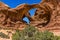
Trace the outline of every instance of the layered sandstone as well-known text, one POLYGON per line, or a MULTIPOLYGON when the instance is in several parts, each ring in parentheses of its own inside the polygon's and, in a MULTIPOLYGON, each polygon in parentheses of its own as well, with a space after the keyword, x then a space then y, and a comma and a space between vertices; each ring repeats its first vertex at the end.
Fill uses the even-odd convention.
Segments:
POLYGON ((25 26, 30 25, 37 27, 38 29, 44 31, 44 30, 55 31, 53 32, 58 31, 60 30, 60 0, 41 0, 43 1, 39 4, 31 4, 33 5, 25 4, 19 5, 19 6, 15 8, 11 8, 9 7, 5 4, 1 2, 0 3, 0 27, 5 28, 17 29, 21 30, 24 29, 25 26), (33 17, 30 17, 29 10, 34 9, 32 8, 37 8, 33 17), (30 19, 30 24, 28 24, 24 21, 23 20, 24 17, 28 17, 29 21, 30 19))
MULTIPOLYGON (((18 17, 15 15, 17 14, 15 10, 10 8, 10 7, 5 4, 1 2, 0 3, 0 27, 5 28, 15 29, 19 29, 22 30, 27 24, 26 23, 22 21, 18 21, 14 22, 15 20, 16 18, 14 17, 18 17), (13 18, 15 18, 14 21, 11 21, 11 16, 13 18), (10 18, 6 18, 9 17, 10 17, 10 18)), ((24 6, 24 5, 23 4, 23 6, 24 6)), ((21 20, 22 20, 22 19, 21 18, 21 20)))
MULTIPOLYGON (((49 31, 52 31, 58 34, 59 31, 60 31, 60 0, 43 0, 39 5, 44 5, 41 7, 44 8, 44 9, 41 9, 39 8, 36 10, 35 15, 33 17, 35 19, 35 21, 31 21, 31 25, 38 27, 39 30, 49 30, 49 31), (49 11, 50 12, 50 15, 51 17, 49 18, 49 16, 48 17, 46 16, 44 17, 44 15, 46 15, 47 12, 46 12, 46 10, 44 10, 44 9, 47 9, 47 11, 49 11), (49 18, 49 22, 48 23, 47 22, 48 20, 46 20, 46 18, 49 18), (40 16, 43 15, 43 17, 40 16), (41 13, 39 14, 39 13, 41 13), (44 14, 45 13, 45 14, 44 14), (45 18, 46 17, 46 18, 45 18), (46 24, 47 23, 47 24, 46 24), (45 24, 45 25, 44 25, 45 24)), ((47 15, 49 14, 49 13, 47 15)))

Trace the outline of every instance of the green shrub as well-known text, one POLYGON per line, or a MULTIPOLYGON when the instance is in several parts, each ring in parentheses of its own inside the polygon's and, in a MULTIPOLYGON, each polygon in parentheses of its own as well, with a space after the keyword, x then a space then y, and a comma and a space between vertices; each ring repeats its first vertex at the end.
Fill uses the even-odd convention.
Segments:
POLYGON ((12 40, 60 40, 60 37, 54 36, 53 33, 52 33, 48 31, 41 32, 36 29, 36 28, 32 26, 30 26, 26 27, 23 31, 16 30, 16 33, 14 35, 13 33, 12 40))
POLYGON ((0 37, 2 38, 6 38, 8 39, 11 38, 7 35, 1 32, 0 31, 0 37))

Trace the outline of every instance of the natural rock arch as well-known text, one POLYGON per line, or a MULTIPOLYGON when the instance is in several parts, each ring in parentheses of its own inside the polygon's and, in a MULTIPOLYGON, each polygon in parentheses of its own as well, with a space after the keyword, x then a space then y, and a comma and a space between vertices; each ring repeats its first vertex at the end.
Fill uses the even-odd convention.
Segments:
MULTIPOLYGON (((60 30, 60 14, 59 16, 60 12, 60 0, 44 0, 39 4, 41 5, 45 5, 50 7, 51 17, 49 23, 46 25, 45 26, 39 25, 37 24, 41 24, 40 23, 38 23, 42 21, 38 21, 39 17, 36 21, 32 21, 32 23, 31 23, 33 26, 38 25, 39 26, 36 26, 39 30, 44 31, 44 30, 55 31, 53 32, 58 31, 60 30), (39 28, 40 27, 42 28, 39 28)), ((36 10, 39 11, 39 9, 36 10)), ((37 15, 36 17, 38 17, 37 15)), ((34 18, 34 17, 33 16, 33 18, 34 18)), ((36 19, 36 18, 35 17, 35 19, 36 19)))
POLYGON ((50 7, 49 6, 41 5, 40 8, 37 9, 34 16, 32 17, 36 20, 34 21, 32 21, 31 24, 32 25, 40 27, 41 24, 43 27, 47 25, 50 21, 51 15, 52 12, 50 7), (42 21, 43 21, 43 22, 42 23, 42 21))
MULTIPOLYGON (((15 15, 17 14, 17 15, 20 15, 19 11, 21 11, 21 9, 20 8, 22 8, 22 12, 21 13, 23 13, 22 16, 20 20, 22 20, 23 16, 25 15, 26 16, 25 13, 30 13, 28 12, 30 9, 37 8, 38 11, 40 11, 40 9, 42 9, 45 10, 46 13, 47 13, 48 10, 50 12, 50 15, 48 14, 48 15, 47 14, 40 14, 40 15, 37 15, 36 14, 33 17, 30 17, 30 15, 29 16, 28 15, 27 16, 30 20, 31 23, 29 25, 32 24, 33 26, 36 26, 35 24, 37 24, 38 25, 39 24, 39 26, 36 27, 41 27, 42 24, 40 25, 40 24, 42 21, 38 21, 38 19, 35 19, 35 17, 37 17, 40 16, 40 20, 43 20, 43 18, 45 18, 46 17, 46 15, 48 16, 49 15, 49 16, 51 16, 51 18, 49 18, 49 20, 47 19, 49 22, 47 23, 47 25, 43 26, 42 27, 50 27, 52 26, 55 25, 55 24, 58 25, 59 23, 56 21, 56 17, 58 19, 57 16, 60 13, 59 11, 60 11, 59 7, 60 8, 60 0, 56 0, 54 1, 54 0, 53 1, 52 0, 44 0, 40 4, 32 4, 32 5, 29 5, 28 4, 26 5, 25 3, 24 6, 22 5, 20 7, 19 6, 13 9, 9 9, 7 10, 8 12, 15 13, 15 15), (24 12, 23 12, 23 9, 24 9, 24 12), (53 21, 55 20, 56 22, 53 21), (37 20, 38 22, 36 22, 37 20), (35 21, 36 23, 34 23, 35 21), (31 21, 34 20, 34 21, 31 21), (27 8, 29 8, 27 9, 27 8), (26 12, 24 13, 24 12, 26 12), (18 13, 18 14, 17 14, 18 13), (24 14, 24 15, 23 14, 24 14), (54 18, 55 18, 55 19, 54 18), (39 22, 40 22, 40 23, 39 22), (58 23, 58 24, 57 24, 58 23)), ((15 17, 13 16, 14 18, 13 18, 11 16, 12 20, 15 19, 19 20, 20 16, 17 16, 17 17, 15 16, 15 17), (18 17, 18 18, 17 18, 18 17)), ((36 11, 37 12, 37 11, 36 11)), ((13 14, 14 15, 14 14, 13 14)))

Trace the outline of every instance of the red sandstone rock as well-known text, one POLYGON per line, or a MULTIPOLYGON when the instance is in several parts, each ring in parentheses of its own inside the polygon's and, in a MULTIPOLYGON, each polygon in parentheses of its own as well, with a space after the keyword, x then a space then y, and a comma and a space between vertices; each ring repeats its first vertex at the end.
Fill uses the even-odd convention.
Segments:
MULTIPOLYGON (((55 30, 60 28, 60 0, 53 0, 53 1, 52 0, 43 0, 40 4, 27 5, 25 4, 25 5, 21 5, 22 6, 16 7, 16 8, 12 9, 9 7, 7 6, 6 5, 0 2, 0 11, 2 12, 0 16, 0 21, 2 22, 0 24, 3 25, 3 27, 5 26, 3 24, 6 22, 8 22, 5 24, 6 27, 9 27, 10 28, 10 27, 14 29, 21 29, 28 24, 23 22, 23 21, 20 21, 18 22, 17 20, 16 22, 11 21, 11 19, 14 20, 14 19, 18 19, 19 20, 19 17, 22 20, 24 15, 23 13, 27 13, 30 9, 37 8, 37 10, 35 12, 34 16, 32 18, 34 21, 32 21, 30 20, 30 25, 37 27, 40 30, 41 29, 41 30, 55 30), (8 19, 5 20, 6 17, 6 15, 4 14, 5 12, 2 11, 1 10, 6 10, 10 12, 8 14, 11 13, 12 14, 13 13, 14 16, 9 15, 11 16, 11 19, 9 18, 10 21, 8 21, 8 19), (23 15, 22 17, 20 17, 20 14, 17 15, 16 13, 19 13, 18 11, 21 11, 20 13, 22 13, 22 15, 23 15), (21 10, 18 10, 18 9, 21 9, 21 10), (2 17, 3 14, 4 16, 2 17), (2 18, 3 20, 1 20, 2 18), (3 7, 3 6, 5 6, 3 7), (27 6, 25 7, 25 6, 27 6), (21 8, 23 8, 21 9, 21 8), (7 9, 8 9, 8 10, 7 9), (22 9, 23 9, 23 10, 22 9), (22 11, 21 10, 22 10, 22 11), (19 15, 19 16, 18 15, 19 15), (11 27, 12 26, 12 27, 11 27)), ((29 17, 30 15, 27 15, 28 18, 31 19, 31 18, 29 17)))
MULTIPOLYGON (((40 4, 43 5, 44 7, 49 6, 46 8, 47 10, 49 10, 51 13, 50 14, 51 14, 50 21, 46 25, 41 27, 41 25, 44 25, 46 23, 39 21, 39 19, 41 20, 41 19, 45 21, 45 20, 43 19, 45 17, 43 16, 43 18, 39 18, 39 16, 42 17, 40 16, 41 14, 39 15, 40 12, 41 12, 41 10, 44 10, 44 9, 42 9, 40 10, 40 8, 37 9, 35 15, 33 17, 36 21, 31 21, 31 23, 33 26, 36 26, 38 29, 40 26, 41 28, 39 30, 51 30, 52 32, 53 30, 60 30, 60 0, 54 0, 52 1, 52 0, 50 0, 48 1, 48 0, 44 0, 40 4), (44 24, 41 24, 41 23, 44 23, 44 24), (41 24, 41 25, 38 25, 38 24, 41 24), (41 23, 39 23, 39 22, 41 22, 41 23), (49 7, 51 7, 49 8, 49 7), (47 8, 48 8, 48 9, 47 8), (39 22, 38 22, 39 21, 39 22)), ((42 15, 44 15, 43 13, 42 15)), ((46 13, 46 11, 45 12, 46 13)), ((43 7, 42 8, 43 8, 43 7)), ((47 17, 48 18, 48 17, 47 17)))

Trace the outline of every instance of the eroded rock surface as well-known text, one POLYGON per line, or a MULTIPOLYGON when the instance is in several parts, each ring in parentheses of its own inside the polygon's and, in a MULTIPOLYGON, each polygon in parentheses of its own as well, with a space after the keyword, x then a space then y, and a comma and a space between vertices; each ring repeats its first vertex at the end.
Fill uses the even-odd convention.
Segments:
POLYGON ((41 8, 39 8, 36 10, 35 15, 33 17, 35 19, 35 21, 31 21, 31 23, 33 26, 40 27, 41 30, 45 30, 48 29, 48 30, 52 30, 53 31, 53 30, 60 30, 60 0, 44 0, 39 5, 42 5, 42 7, 41 8), (44 8, 44 9, 41 9, 41 8, 44 8), (44 10, 45 8, 46 10, 44 10), (43 10, 45 11, 43 12, 43 10), (49 11, 49 13, 47 13, 49 11), (41 18, 41 16, 43 17, 41 18), (51 16, 50 18, 49 16, 51 16), (48 21, 48 24, 47 21, 48 21), (49 13, 51 13, 49 14, 49 13), (45 15, 47 15, 45 16, 45 15), (47 17, 45 18, 45 17, 47 17), (41 19, 39 20, 39 19, 41 19), (40 21, 40 20, 42 20, 40 21), (41 9, 41 10, 40 9, 41 9), (46 14, 47 13, 47 14, 46 14), (43 15, 43 16, 42 15, 43 15), (48 15, 48 16, 47 16, 48 15), (47 19, 48 18, 48 19, 47 19), (46 20, 45 19, 46 19, 46 20), (49 20, 49 21, 48 21, 49 20), (47 23, 47 24, 46 23, 47 23), (44 24, 45 24, 45 25, 44 24), (44 25, 44 26, 43 26, 44 25))
MULTIPOLYGON (((1 2, 0 3, 0 27, 5 28, 18 29, 22 30, 22 28, 23 28, 28 24, 21 19, 25 16, 25 14, 21 14, 21 16, 17 14, 20 13, 16 11, 17 9, 17 7, 15 11, 15 9, 12 9, 5 4, 1 2), (18 17, 17 18, 17 16, 18 16, 18 17), (20 19, 19 20, 19 18, 20 18, 20 19), (16 20, 17 20, 17 21, 16 22, 16 20)), ((23 4, 22 10, 23 8, 24 7, 25 7, 23 4)), ((21 8, 20 7, 20 9, 21 9, 21 8)), ((29 16, 30 16, 30 15, 29 14, 29 16)))
POLYGON ((15 8, 11 8, 5 5, 4 3, 0 2, 0 27, 6 28, 19 29, 21 30, 24 29, 25 26, 28 25, 25 21, 23 21, 24 16, 25 17, 28 17, 29 21, 30 19, 30 24, 28 24, 36 27, 40 30, 60 30, 60 0, 41 0, 43 1, 39 4, 31 4, 33 5, 25 4, 19 5, 19 6, 15 8), (29 9, 30 10, 34 8, 37 8, 33 17, 30 17, 29 9))

